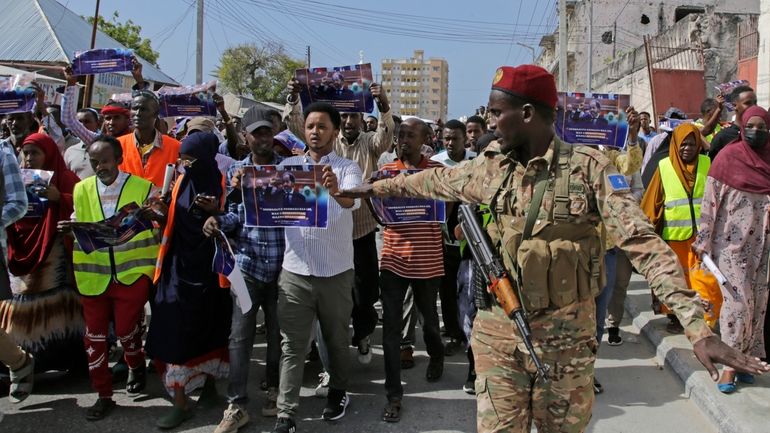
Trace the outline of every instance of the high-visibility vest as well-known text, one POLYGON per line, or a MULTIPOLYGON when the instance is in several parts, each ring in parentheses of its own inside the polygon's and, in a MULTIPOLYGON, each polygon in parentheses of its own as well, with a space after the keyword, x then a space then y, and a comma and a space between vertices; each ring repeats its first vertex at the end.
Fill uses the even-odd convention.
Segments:
MULTIPOLYGON (((136 141, 134 131, 118 138, 123 150, 123 161, 119 167, 121 171, 135 175, 151 181, 155 186, 160 187, 163 185, 165 174, 167 164, 175 164, 179 156, 180 146, 180 142, 167 135, 161 135, 162 142, 160 148, 153 148, 147 160, 146 165, 142 163, 142 158, 139 151, 136 146, 136 141)), ((161 133, 156 131, 156 135, 161 133)))
MULTIPOLYGON (((112 280, 125 285, 130 285, 143 276, 153 277, 159 248, 158 241, 151 230, 146 230, 137 234, 125 244, 93 251, 87 255, 75 241, 73 255, 73 264, 77 286, 80 293, 87 296, 95 296, 104 293, 112 280)), ((76 184, 73 194, 76 220, 80 222, 97 222, 105 219, 97 186, 97 178, 92 176, 76 184)), ((124 184, 119 196, 116 210, 133 202, 141 205, 149 195, 153 186, 151 182, 137 176, 129 175, 124 184)))
POLYGON ((665 158, 659 162, 659 170, 664 192, 664 224, 662 235, 663 240, 682 241, 687 240, 697 233, 701 212, 701 204, 704 193, 707 175, 710 167, 710 160, 707 156, 699 155, 697 166, 696 181, 691 196, 688 195, 674 168, 670 158, 665 158))

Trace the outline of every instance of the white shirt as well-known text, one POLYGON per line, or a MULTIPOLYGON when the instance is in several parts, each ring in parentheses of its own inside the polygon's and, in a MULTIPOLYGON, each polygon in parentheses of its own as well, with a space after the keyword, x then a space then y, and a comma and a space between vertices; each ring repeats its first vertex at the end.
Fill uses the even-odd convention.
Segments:
MULTIPOLYGON (((356 199, 353 206, 349 208, 342 208, 333 197, 328 198, 327 229, 300 227, 285 228, 286 250, 282 268, 296 274, 308 276, 323 277, 335 276, 353 268, 353 224, 352 211, 360 207, 360 200, 356 199)), ((356 162, 341 157, 332 152, 322 157, 318 164, 331 166, 338 179, 339 189, 346 189, 362 185, 362 171, 356 162)), ((286 158, 279 166, 316 164, 308 155, 286 158)))
MULTIPOLYGON (((432 160, 438 162, 447 167, 452 167, 459 164, 459 162, 454 161, 449 155, 447 150, 445 150, 435 155, 430 158, 432 160)), ((466 149, 464 154, 463 161, 472 159, 476 157, 477 153, 470 150, 466 149)))

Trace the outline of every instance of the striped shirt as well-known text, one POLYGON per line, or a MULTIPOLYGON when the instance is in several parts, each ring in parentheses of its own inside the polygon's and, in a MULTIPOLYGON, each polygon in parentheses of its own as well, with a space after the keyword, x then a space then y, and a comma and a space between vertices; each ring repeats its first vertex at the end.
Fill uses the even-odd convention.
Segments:
MULTIPOLYGON (((360 200, 356 199, 353 206, 349 208, 342 208, 333 197, 328 198, 327 229, 294 227, 285 229, 286 250, 282 267, 287 271, 300 275, 320 277, 332 277, 353 268, 353 223, 352 212, 360 206, 360 200)), ((353 161, 341 157, 332 152, 320 158, 319 165, 330 165, 338 180, 339 189, 347 189, 362 185, 362 175, 359 166, 353 161)), ((316 164, 309 155, 291 157, 284 160, 280 166, 316 164)))
MULTIPOLYGON (((425 279, 444 276, 443 250, 441 225, 437 223, 405 223, 385 226, 383 237, 383 245, 380 269, 388 270, 404 278, 425 279)), ((402 170, 407 169, 401 160, 384 165, 381 170, 402 170)), ((418 168, 442 167, 441 163, 430 160, 423 156, 418 168)))

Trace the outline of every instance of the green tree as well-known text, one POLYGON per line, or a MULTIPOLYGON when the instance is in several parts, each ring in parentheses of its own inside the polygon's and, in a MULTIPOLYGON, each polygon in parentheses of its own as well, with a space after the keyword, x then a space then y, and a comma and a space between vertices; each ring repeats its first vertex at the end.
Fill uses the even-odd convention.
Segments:
POLYGON ((248 95, 257 100, 281 103, 287 94, 285 85, 293 75, 296 69, 304 67, 304 63, 289 56, 283 46, 278 43, 269 43, 263 46, 258 46, 252 43, 246 43, 227 48, 220 57, 220 63, 216 70, 214 75, 218 78, 220 86, 233 93, 241 95, 248 95))
MULTIPOLYGON (((123 23, 118 22, 119 14, 116 10, 109 21, 100 15, 98 19, 98 28, 103 32, 128 48, 133 49, 136 55, 156 66, 159 57, 159 53, 153 50, 151 44, 151 40, 147 38, 142 38, 141 33, 142 27, 136 24, 130 19, 123 23)), ((91 24, 93 25, 94 17, 83 17, 91 24)))

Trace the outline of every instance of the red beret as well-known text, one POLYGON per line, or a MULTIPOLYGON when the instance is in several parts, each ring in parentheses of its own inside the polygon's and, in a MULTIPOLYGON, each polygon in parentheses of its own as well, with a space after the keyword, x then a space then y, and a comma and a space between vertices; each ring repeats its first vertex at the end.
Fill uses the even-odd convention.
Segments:
POLYGON ((492 89, 502 91, 517 97, 525 98, 542 104, 552 108, 556 107, 558 98, 554 76, 546 70, 538 66, 532 65, 522 65, 516 67, 506 66, 502 66, 497 69, 492 85, 492 89))

